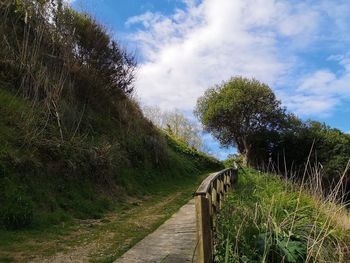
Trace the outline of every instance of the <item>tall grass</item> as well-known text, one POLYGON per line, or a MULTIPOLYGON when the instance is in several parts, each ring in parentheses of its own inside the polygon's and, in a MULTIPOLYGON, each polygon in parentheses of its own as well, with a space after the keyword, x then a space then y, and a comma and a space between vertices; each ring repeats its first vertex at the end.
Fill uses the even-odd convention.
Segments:
POLYGON ((269 174, 265 174, 252 170, 246 170, 245 174, 240 174, 240 181, 235 192, 229 195, 222 211, 217 220, 215 255, 216 262, 284 262, 288 263, 297 262, 349 262, 350 258, 349 250, 350 246, 350 215, 343 200, 342 185, 341 180, 331 192, 325 191, 320 179, 321 174, 319 169, 307 169, 303 181, 298 181, 269 174))
MULTIPOLYGON (((32 106, 27 108, 20 121, 26 134, 26 142, 29 143, 38 139, 47 127, 49 122, 55 123, 61 143, 67 139, 64 130, 67 129, 62 122, 62 113, 61 101, 63 90, 66 89, 65 93, 69 93, 74 84, 69 77, 69 68, 62 62, 67 58, 62 54, 61 58, 56 56, 64 49, 54 44, 53 40, 49 40, 49 37, 55 35, 55 29, 52 22, 49 22, 51 14, 49 9, 42 8, 39 10, 36 5, 31 6, 28 1, 18 1, 14 6, 13 1, 5 0, 0 5, 1 9, 0 14, 1 19, 0 26, 0 31, 3 36, 0 41, 2 48, 0 55, 0 81, 3 89, 4 87, 17 91, 15 92, 25 98, 32 106), (21 13, 25 13, 24 21, 22 21, 21 13), (17 9, 13 10, 16 5, 17 9)), ((72 39, 68 36, 65 40, 68 46, 72 39)), ((73 129, 73 131, 77 129, 76 125, 73 129)), ((73 108, 70 112, 74 112, 73 108)))

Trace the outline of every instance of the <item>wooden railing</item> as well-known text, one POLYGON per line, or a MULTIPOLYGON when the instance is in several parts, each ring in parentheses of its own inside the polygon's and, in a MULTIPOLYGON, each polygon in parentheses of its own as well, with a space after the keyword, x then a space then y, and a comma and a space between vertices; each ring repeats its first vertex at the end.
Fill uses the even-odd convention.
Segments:
POLYGON ((214 217, 221 207, 226 193, 234 188, 237 182, 237 167, 232 167, 210 175, 203 181, 195 193, 196 220, 197 228, 197 234, 196 259, 197 263, 211 263, 213 259, 213 229, 214 217))

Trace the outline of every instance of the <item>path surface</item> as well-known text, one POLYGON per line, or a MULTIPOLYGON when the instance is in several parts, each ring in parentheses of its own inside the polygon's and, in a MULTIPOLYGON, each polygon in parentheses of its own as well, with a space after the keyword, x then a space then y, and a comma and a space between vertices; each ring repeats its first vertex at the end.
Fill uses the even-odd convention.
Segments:
POLYGON ((175 214, 155 231, 146 237, 125 253, 122 257, 115 261, 115 263, 177 263, 192 262, 193 257, 196 244, 196 234, 195 207, 194 200, 192 200, 185 205, 175 214))

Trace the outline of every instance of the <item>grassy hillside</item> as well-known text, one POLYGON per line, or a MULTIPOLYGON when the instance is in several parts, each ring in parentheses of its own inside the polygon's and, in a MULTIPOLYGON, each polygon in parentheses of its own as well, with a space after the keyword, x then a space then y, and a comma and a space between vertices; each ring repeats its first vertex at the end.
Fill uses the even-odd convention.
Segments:
POLYGON ((30 260, 56 262, 51 258, 64 252, 68 259, 56 258, 57 262, 78 261, 111 262, 133 244, 152 231, 191 198, 192 192, 208 171, 218 170, 223 167, 220 162, 186 145, 161 131, 145 118, 137 102, 133 100, 134 80, 137 68, 135 57, 109 35, 106 29, 87 14, 78 13, 63 1, 6 0, 0 3, 0 46, 0 183, 0 262, 26 262, 30 260))
POLYGON ((52 129, 53 123, 42 124, 43 119, 39 107, 33 108, 31 102, 16 96, 11 92, 3 88, 0 91, 0 142, 2 146, 0 150, 0 210, 1 226, 10 229, 33 227, 54 224, 72 218, 99 218, 103 213, 112 209, 114 204, 128 195, 140 196, 148 194, 152 189, 154 183, 166 182, 170 179, 178 179, 195 176, 204 171, 220 169, 222 164, 215 160, 187 147, 174 139, 160 132, 140 115, 130 123, 123 124, 109 116, 100 115, 92 111, 87 113, 81 125, 86 127, 76 134, 73 139, 61 141, 57 129, 52 129))
POLYGON ((11 0, 0 3, 0 32, 4 37, 0 39, 2 48, 0 52, 0 157, 0 226, 6 229, 15 229, 48 226, 72 219, 98 218, 113 208, 114 204, 125 199, 128 195, 143 196, 152 191, 153 184, 194 176, 211 169, 220 169, 221 163, 189 148, 160 131, 145 119, 139 106, 133 99, 133 83, 136 72, 136 60, 131 54, 109 35, 106 29, 87 14, 78 13, 62 2, 48 1, 11 0))
POLYGON ((350 258, 349 252, 350 242, 350 215, 348 211, 330 200, 326 202, 317 193, 317 183, 312 189, 289 182, 274 175, 260 173, 256 171, 246 169, 245 172, 240 171, 238 185, 235 191, 231 193, 225 201, 222 213, 217 219, 216 252, 216 262, 291 262, 295 263, 310 262, 349 262, 350 258))
MULTIPOLYGON (((79 129, 72 138, 61 140, 59 131, 55 122, 49 121, 45 122, 45 113, 40 104, 35 104, 30 100, 17 95, 10 89, 2 87, 0 91, 0 166, 0 262, 20 262, 35 258, 41 259, 53 256, 61 251, 68 255, 73 249, 76 257, 99 262, 110 262, 158 226, 180 207, 191 198, 191 194, 202 179, 206 176, 206 172, 221 169, 223 165, 215 159, 186 146, 181 142, 157 129, 145 119, 132 101, 126 99, 128 117, 123 120, 91 110, 85 110, 79 129), (99 244, 93 249, 88 249, 82 244, 82 240, 91 244, 99 244), (143 218, 142 222, 138 222, 139 218, 143 218)), ((62 120, 67 116, 61 115, 62 120)))

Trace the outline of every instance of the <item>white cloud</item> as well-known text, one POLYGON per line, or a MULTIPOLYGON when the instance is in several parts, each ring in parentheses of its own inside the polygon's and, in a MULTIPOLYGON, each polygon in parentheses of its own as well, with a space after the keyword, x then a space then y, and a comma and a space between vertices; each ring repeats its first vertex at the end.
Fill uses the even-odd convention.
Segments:
POLYGON ((317 47, 318 42, 324 40, 333 41, 336 34, 343 34, 349 25, 347 15, 350 8, 343 4, 337 4, 332 1, 306 1, 291 4, 287 1, 267 0, 204 0, 200 2, 193 0, 183 0, 187 7, 182 10, 178 9, 170 16, 149 12, 129 19, 125 25, 141 24, 143 28, 130 36, 136 44, 143 59, 136 83, 138 94, 145 104, 157 105, 166 109, 177 108, 183 110, 192 110, 197 99, 205 89, 234 75, 254 77, 277 88, 285 105, 290 109, 302 115, 328 114, 342 101, 341 96, 350 98, 350 91, 347 83, 350 83, 350 66, 349 57, 337 56, 329 59, 336 59, 343 68, 343 72, 334 72, 326 68, 318 68, 313 72, 308 71, 294 75, 306 63, 297 52, 317 47), (290 87, 284 90, 282 86, 290 87))
POLYGON ((196 6, 192 0, 185 10, 176 10, 174 14, 168 17, 155 13, 149 12, 137 17, 131 17, 126 24, 143 23, 144 29, 132 35, 132 39, 136 41, 145 61, 141 66, 137 81, 137 89, 139 95, 146 104, 156 104, 164 108, 179 108, 185 110, 193 109, 196 100, 206 88, 228 78, 233 75, 241 75, 257 78, 272 85, 287 72, 290 66, 289 60, 279 57, 277 42, 278 37, 305 36, 312 31, 317 23, 317 16, 314 11, 305 10, 300 7, 294 8, 287 3, 270 0, 245 1, 241 0, 234 1, 224 0, 205 0, 196 6))
MULTIPOLYGON (((320 69, 306 76, 300 80, 300 84, 296 90, 294 95, 285 100, 289 109, 303 116, 322 115, 327 115, 331 114, 332 110, 341 105, 345 101, 350 99, 350 63, 349 56, 337 55, 329 58, 329 59, 338 61, 340 66, 342 66, 343 70, 337 74, 327 69, 320 69)), ((284 94, 283 98, 287 98, 286 94, 284 94)))
MULTIPOLYGON (((144 104, 157 105, 167 110, 176 108, 188 112, 192 111, 198 98, 209 87, 233 76, 240 75, 257 78, 273 87, 288 109, 302 116, 328 116, 345 100, 350 98, 350 55, 340 53, 328 58, 329 62, 338 64, 338 71, 324 66, 310 67, 303 55, 318 49, 320 53, 331 46, 336 50, 350 39, 348 31, 350 25, 348 0, 334 2, 333 0, 291 2, 283 0, 183 0, 187 8, 174 10, 173 15, 167 16, 160 13, 147 12, 139 16, 131 17, 126 23, 127 28, 136 25, 143 28, 128 37, 137 45, 142 60, 136 84, 138 95, 144 104)), ((208 134, 203 136, 204 143, 219 159, 224 159, 234 149, 220 149, 218 143, 208 134)))
POLYGON ((317 115, 325 117, 329 115, 330 110, 338 104, 336 98, 319 95, 312 95, 298 94, 296 95, 289 95, 283 96, 286 105, 289 110, 295 113, 300 116, 313 116, 317 115))
POLYGON ((311 93, 315 93, 317 94, 320 92, 324 92, 327 88, 328 85, 333 82, 336 78, 335 74, 327 70, 319 70, 314 73, 310 76, 303 80, 302 84, 300 86, 297 90, 299 91, 303 91, 311 93))

